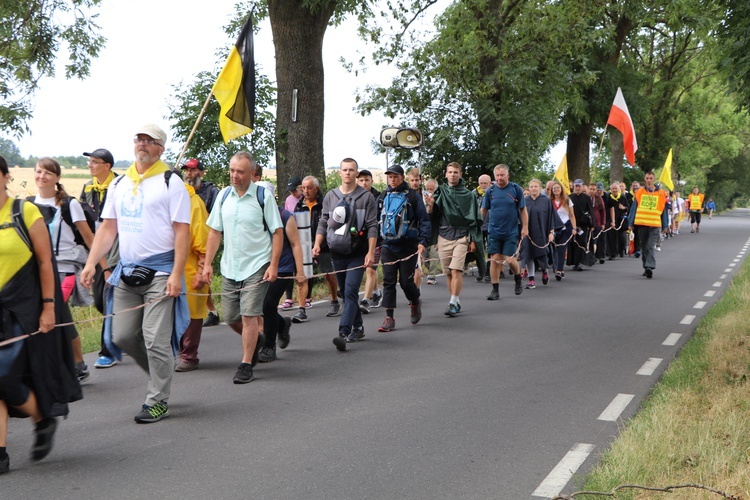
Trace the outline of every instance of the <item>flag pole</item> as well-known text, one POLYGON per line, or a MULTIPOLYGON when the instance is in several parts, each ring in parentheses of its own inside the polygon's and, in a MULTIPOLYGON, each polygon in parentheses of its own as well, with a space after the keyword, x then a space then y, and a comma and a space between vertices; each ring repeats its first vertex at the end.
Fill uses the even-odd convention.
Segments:
POLYGON ((184 145, 179 155, 175 164, 175 168, 179 168, 179 165, 194 135, 196 130, 204 115, 210 102, 211 97, 214 95, 211 89, 208 95, 204 104, 200 112, 184 145))
POLYGON ((601 150, 602 150, 608 124, 605 125, 599 147, 596 154, 593 164, 592 163, 591 182, 595 180, 596 168, 600 160, 601 154, 601 150))

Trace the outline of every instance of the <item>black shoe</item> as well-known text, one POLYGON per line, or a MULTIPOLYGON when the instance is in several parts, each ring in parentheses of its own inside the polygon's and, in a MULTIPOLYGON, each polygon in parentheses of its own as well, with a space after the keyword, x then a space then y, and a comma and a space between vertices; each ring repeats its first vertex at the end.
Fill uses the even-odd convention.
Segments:
POLYGON ((484 283, 491 283, 491 277, 489 273, 489 271, 484 277, 484 283))
POLYGON ((522 294, 523 290, 523 285, 522 280, 519 275, 515 281, 515 295, 519 295, 522 294))
POLYGON ((209 312, 206 318, 203 323, 202 327, 208 327, 215 326, 219 325, 220 321, 218 314, 217 314, 213 312, 209 312))
POLYGON ((250 366, 255 367, 257 363, 260 351, 265 344, 265 337, 263 333, 259 333, 258 338, 256 344, 255 351, 252 358, 250 366))
POLYGON ((81 362, 76 364, 75 369, 78 380, 80 382, 84 380, 90 376, 90 373, 85 363, 81 362))
POLYGON ((352 327, 352 331, 350 335, 351 336, 355 336, 358 341, 363 339, 365 336, 364 328, 361 324, 359 327, 355 326, 352 327))
POLYGON ((612 256, 608 258, 609 261, 613 261, 617 259, 613 256, 612 256))
POLYGON ((246 384, 252 381, 254 378, 253 370, 251 364, 245 363, 241 363, 238 367, 237 371, 233 379, 233 384, 246 384))
POLYGON ((338 351, 342 352, 346 351, 346 338, 340 335, 339 335, 333 339, 333 343, 338 351))
POLYGON ((555 278, 558 282, 562 280, 563 275, 562 275, 561 271, 556 271, 555 276, 555 278))
POLYGON ((300 308, 296 314, 292 317, 291 321, 298 324, 301 323, 306 322, 308 319, 306 312, 306 310, 302 308, 300 308))
POLYGON ((279 329, 278 335, 279 343, 278 347, 281 349, 285 349, 289 345, 290 341, 290 331, 292 319, 287 317, 283 317, 283 321, 279 329))
POLYGON ((646 268, 645 272, 645 276, 649 279, 651 279, 653 276, 653 272, 651 268, 646 268))
POLYGON ((475 279, 476 282, 478 283, 482 283, 484 279, 485 278, 481 275, 477 275, 475 279))
POLYGON ((9 472, 9 466, 10 460, 9 462, 9 457, 6 453, 6 455, 4 459, 0 459, 0 475, 4 474, 9 472))
POLYGON ((36 424, 35 429, 35 442, 32 448, 32 460, 37 461, 41 460, 48 455, 52 448, 54 434, 56 430, 57 423, 54 418, 45 418, 36 424))
POLYGON ((487 300, 491 301, 495 301, 500 299, 499 292, 498 290, 493 289, 489 295, 487 296, 487 300))
POLYGON ((504 271, 501 271, 499 277, 499 279, 504 279, 506 277, 504 271))
POLYGON ((277 360, 276 352, 275 348, 267 347, 263 347, 260 351, 258 358, 259 363, 268 363, 277 360))
POLYGON ((605 262, 605 260, 603 259, 599 259, 599 264, 604 264, 605 262))

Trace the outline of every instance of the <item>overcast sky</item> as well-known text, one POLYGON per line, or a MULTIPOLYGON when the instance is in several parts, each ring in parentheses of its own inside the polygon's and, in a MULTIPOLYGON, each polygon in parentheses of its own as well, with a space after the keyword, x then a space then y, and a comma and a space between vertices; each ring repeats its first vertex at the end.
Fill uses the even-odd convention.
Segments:
MULTIPOLYGON (((58 77, 44 79, 36 95, 34 117, 30 123, 31 133, 16 141, 23 156, 74 155, 100 147, 108 148, 117 160, 133 158, 132 137, 136 129, 146 123, 155 122, 168 131, 169 125, 165 118, 172 85, 191 78, 197 72, 212 69, 217 59, 215 53, 218 48, 231 46, 235 40, 224 35, 222 28, 232 16, 235 0, 215 0, 210 3, 188 3, 176 0, 105 0, 100 8, 99 24, 108 41, 98 58, 93 61, 90 78, 66 80, 62 69, 65 61, 60 59, 58 77)), ((370 142, 378 137, 382 125, 390 123, 381 116, 362 117, 352 111, 355 104, 355 91, 378 78, 380 83, 387 83, 388 72, 383 68, 357 76, 346 72, 338 61, 341 55, 353 60, 356 47, 365 47, 355 36, 356 23, 352 21, 338 27, 328 29, 324 40, 325 90, 325 111, 324 148, 326 166, 337 165, 342 158, 352 155, 363 166, 376 167, 385 165, 385 156, 371 153, 370 142)), ((264 73, 275 81, 274 56, 270 27, 267 22, 255 39, 255 56, 264 73)), ((178 151, 183 144, 168 143, 168 147, 178 151)))

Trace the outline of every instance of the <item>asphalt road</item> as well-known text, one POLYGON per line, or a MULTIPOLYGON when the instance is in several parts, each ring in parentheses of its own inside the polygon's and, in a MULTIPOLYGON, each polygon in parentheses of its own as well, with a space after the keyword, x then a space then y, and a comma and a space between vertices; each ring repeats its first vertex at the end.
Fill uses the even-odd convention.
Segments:
POLYGON ((200 351, 200 370, 175 374, 169 419, 143 426, 132 421, 143 400, 147 379, 130 358, 112 369, 94 370, 84 385, 85 400, 72 405, 70 417, 59 426, 54 450, 42 463, 28 460, 32 437, 30 422, 12 419, 8 443, 12 471, 0 480, 0 498, 313 498, 488 498, 511 499, 538 498, 576 490, 580 476, 590 469, 693 331, 701 317, 721 295, 744 260, 750 234, 750 213, 738 211, 704 221, 700 234, 684 233, 663 243, 653 280, 643 278, 639 258, 622 259, 579 272, 567 271, 565 280, 513 296, 512 280, 501 280, 501 301, 485 301, 490 286, 466 279, 459 318, 444 317, 448 296, 443 277, 436 286, 423 285, 424 319, 415 327, 409 324, 407 303, 400 293, 394 333, 377 333, 385 312, 378 308, 365 318, 366 339, 340 354, 331 343, 339 320, 325 317, 326 304, 319 304, 309 311, 310 322, 292 327, 292 341, 276 362, 256 368, 256 380, 246 386, 231 384, 240 356, 240 339, 225 326, 205 329, 200 351))

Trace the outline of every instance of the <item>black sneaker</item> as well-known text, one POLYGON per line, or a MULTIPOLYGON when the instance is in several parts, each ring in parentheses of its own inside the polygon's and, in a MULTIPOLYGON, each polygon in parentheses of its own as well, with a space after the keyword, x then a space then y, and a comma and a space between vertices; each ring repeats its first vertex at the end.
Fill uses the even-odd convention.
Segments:
POLYGON ((0 475, 4 474, 9 472, 9 466, 10 462, 9 457, 6 453, 6 456, 2 459, 0 459, 0 475))
POLYGON ((489 295, 487 296, 487 300, 494 301, 498 300, 500 299, 499 292, 498 290, 493 289, 489 295))
POLYGON ((253 370, 251 364, 245 363, 241 363, 238 367, 237 371, 233 379, 233 384, 245 384, 250 382, 254 379, 253 370))
POLYGON ((485 278, 481 275, 477 275, 475 279, 476 282, 478 283, 482 283, 484 279, 485 278))
POLYGON ((159 402, 151 406, 144 404, 141 410, 134 418, 135 422, 140 423, 153 423, 169 416, 169 412, 167 403, 159 402))
POLYGON ((486 273, 484 277, 484 283, 491 283, 491 277, 489 273, 489 272, 486 273))
POLYGON ((369 299, 363 299, 360 304, 359 306, 360 310, 363 314, 369 314, 370 312, 370 304, 368 300, 369 299))
POLYGON ((376 308, 380 307, 383 296, 383 295, 382 291, 378 290, 377 290, 372 293, 372 296, 370 300, 370 306, 374 308, 376 308))
POLYGON ((300 308, 298 311, 291 319, 292 322, 297 324, 305 322, 308 320, 307 314, 305 309, 300 308))
POLYGON ((217 314, 213 312, 209 312, 206 318, 203 323, 202 327, 208 327, 215 326, 219 325, 220 321, 218 314, 217 314))
POLYGON ((353 326, 352 328, 352 332, 349 336, 354 335, 357 339, 358 340, 362 340, 365 336, 364 328, 363 325, 359 325, 361 326, 353 326))
POLYGON ((646 268, 645 273, 645 277, 646 275, 647 279, 651 279, 653 276, 653 272, 651 268, 646 268))
POLYGON ((337 350, 342 352, 346 351, 346 338, 340 335, 337 335, 333 340, 333 344, 335 345, 337 350))
POLYGON ((263 347, 260 351, 258 357, 258 362, 263 363, 268 363, 277 360, 276 352, 275 348, 263 347))
POLYGON ((278 339, 278 346, 280 349, 284 349, 289 346, 290 340, 290 332, 291 324, 293 320, 287 317, 283 317, 283 323, 279 326, 278 339))
POLYGON ((35 461, 41 460, 48 455, 52 448, 54 434, 56 430, 57 422, 54 418, 45 418, 36 424, 34 434, 35 432, 35 441, 32 450, 31 458, 35 461))
POLYGON ((85 363, 81 362, 81 363, 76 364, 75 368, 77 377, 79 382, 83 381, 84 380, 90 376, 90 373, 85 363))

